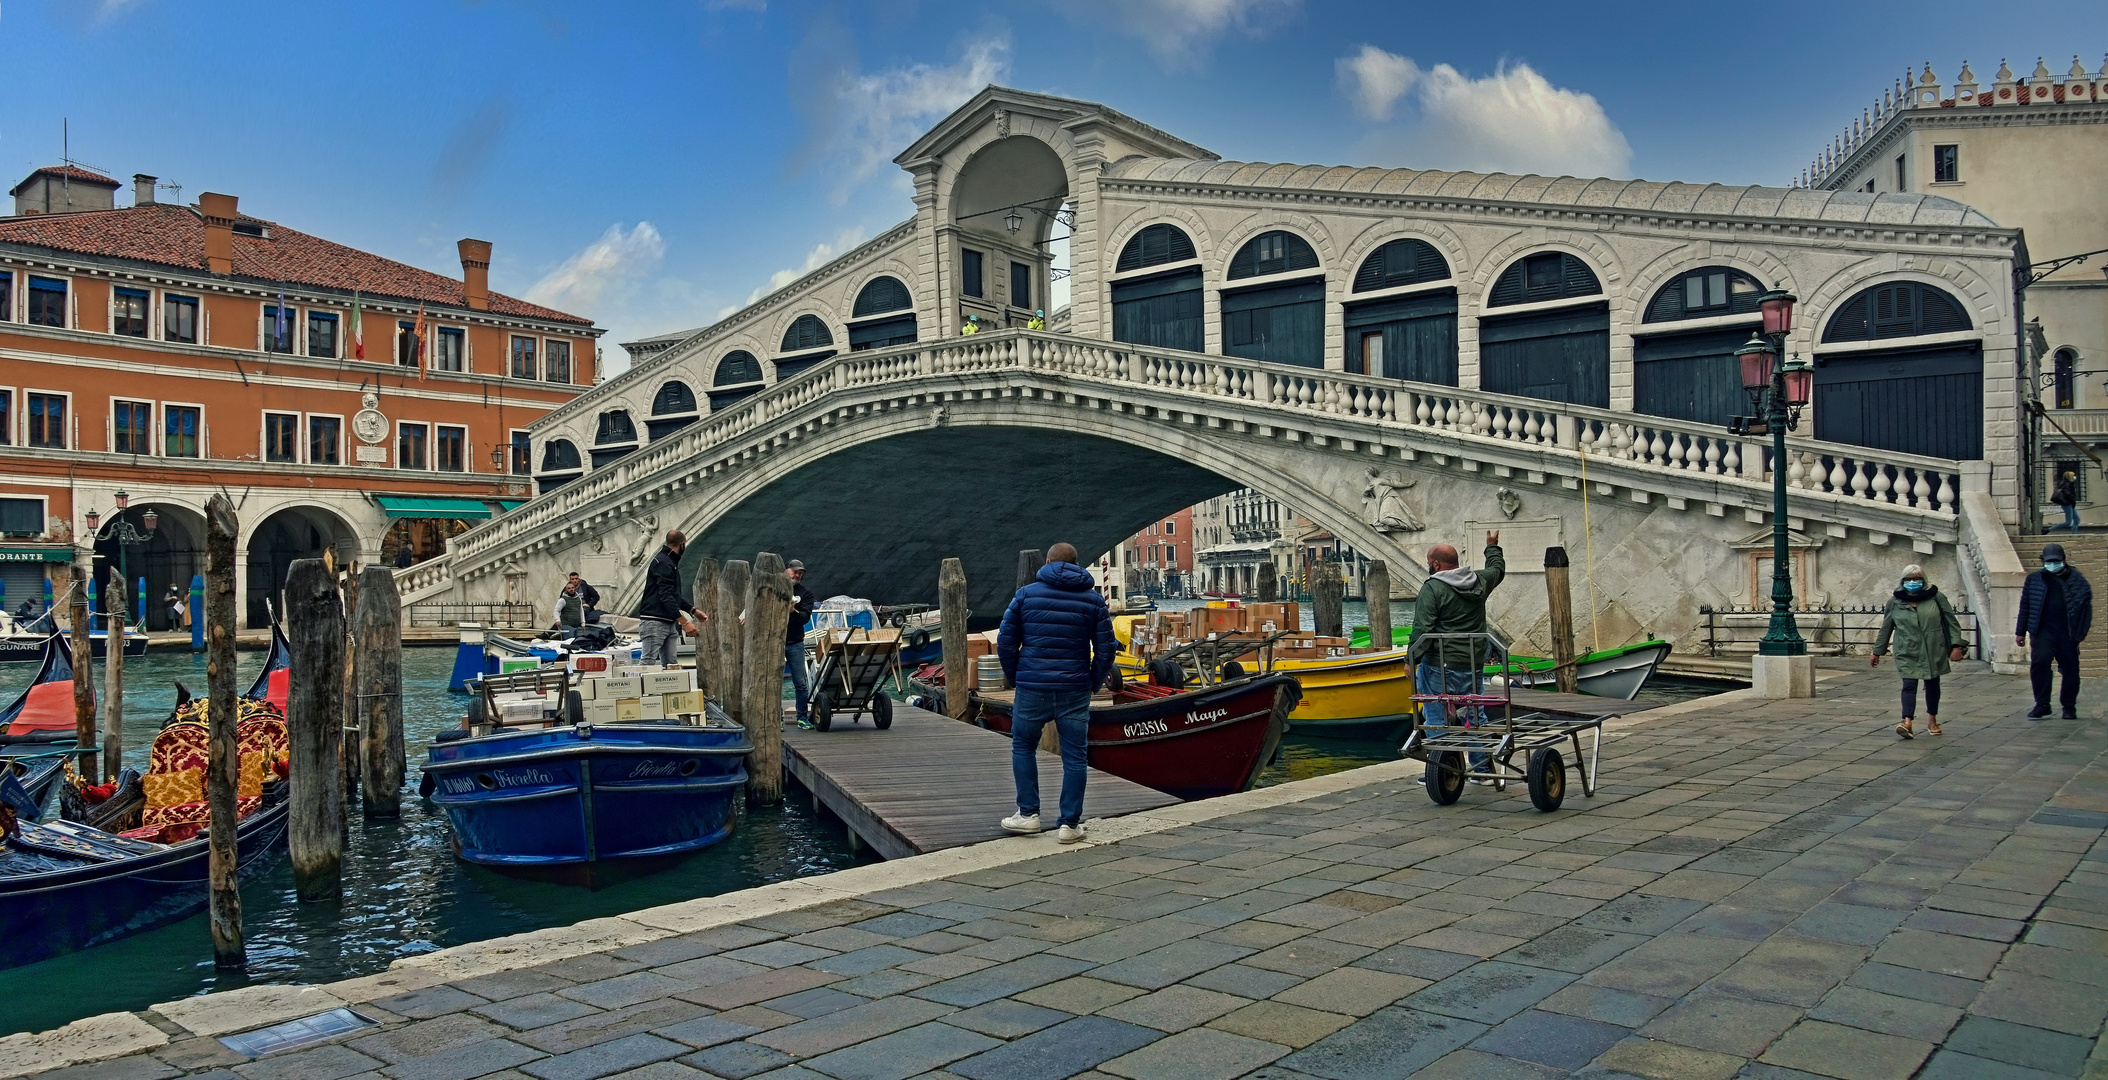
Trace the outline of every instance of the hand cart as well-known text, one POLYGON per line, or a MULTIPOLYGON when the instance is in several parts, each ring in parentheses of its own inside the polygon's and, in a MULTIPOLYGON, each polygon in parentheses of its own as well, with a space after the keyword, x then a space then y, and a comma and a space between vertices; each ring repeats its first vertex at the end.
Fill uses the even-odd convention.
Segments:
POLYGON ((852 723, 868 711, 877 730, 889 729, 893 720, 892 701, 882 689, 889 676, 898 676, 901 633, 897 628, 874 631, 853 627, 829 631, 818 643, 819 659, 813 682, 813 695, 809 704, 810 721, 816 730, 829 731, 838 713, 845 712, 852 723))
POLYGON ((1511 781, 1524 781, 1534 807, 1547 813, 1559 808, 1566 792, 1565 763, 1560 747, 1570 745, 1585 797, 1595 795, 1604 715, 1591 716, 1532 710, 1517 716, 1512 693, 1515 681, 1528 675, 1521 662, 1511 660, 1505 644, 1489 633, 1416 635, 1435 654, 1443 641, 1463 642, 1471 651, 1474 689, 1460 693, 1416 693, 1413 699, 1423 707, 1401 752, 1405 757, 1425 761, 1424 780, 1428 795, 1438 806, 1456 803, 1468 779, 1488 782, 1499 792, 1511 781), (1448 723, 1439 727, 1423 726, 1426 705, 1440 705, 1448 723), (1497 692, 1490 692, 1484 684, 1489 671, 1501 682, 1497 692), (1591 734, 1587 748, 1582 747, 1582 732, 1591 734), (1513 763, 1517 754, 1524 756, 1522 768, 1513 763))
POLYGON ((1264 668, 1270 672, 1272 665, 1272 649, 1280 639, 1301 634, 1294 630, 1282 630, 1269 633, 1220 636, 1191 641, 1159 653, 1150 660, 1147 669, 1151 676, 1168 685, 1167 677, 1179 678, 1178 686, 1185 686, 1189 681, 1195 685, 1207 686, 1255 673, 1243 671, 1241 663, 1235 671, 1224 670, 1239 658, 1251 654, 1258 655, 1264 668))

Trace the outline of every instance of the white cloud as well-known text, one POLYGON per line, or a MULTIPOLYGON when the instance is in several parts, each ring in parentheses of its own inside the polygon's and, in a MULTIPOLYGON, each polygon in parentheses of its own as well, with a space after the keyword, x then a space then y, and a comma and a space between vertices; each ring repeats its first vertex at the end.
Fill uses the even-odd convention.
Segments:
POLYGON ((1371 120, 1386 121, 1391 118, 1396 102, 1421 78, 1422 72, 1411 59, 1388 52, 1372 45, 1364 44, 1359 52, 1336 61, 1337 76, 1342 90, 1359 113, 1371 120))
POLYGON ((781 269, 772 274, 763 285, 759 286, 741 303, 724 307, 715 316, 715 320, 722 320, 842 255, 868 238, 868 231, 860 226, 852 226, 841 231, 833 240, 820 242, 813 247, 799 266, 781 269))
POLYGON ((1446 63, 1423 69, 1409 59, 1365 45, 1360 52, 1337 61, 1341 88, 1359 113, 1374 120, 1386 120, 1398 102, 1410 94, 1417 109, 1417 123, 1373 133, 1361 149, 1376 159, 1420 168, 1581 175, 1624 175, 1630 167, 1631 146, 1592 94, 1554 86, 1527 64, 1504 65, 1492 75, 1472 79, 1446 63))
POLYGON ((810 123, 798 164, 825 168, 834 175, 832 200, 841 206, 857 186, 870 178, 935 121, 959 106, 988 84, 1003 81, 1009 75, 1011 42, 1007 33, 969 39, 954 64, 914 64, 871 73, 861 72, 845 42, 827 28, 819 27, 800 49, 794 65, 806 71, 838 71, 831 85, 822 82, 811 92, 794 92, 810 123))
POLYGON ((617 222, 597 239, 578 251, 528 289, 525 300, 589 318, 611 292, 626 292, 629 286, 655 272, 663 260, 666 245, 656 227, 648 221, 641 221, 627 231, 617 222))
POLYGON ((92 20, 99 24, 107 23, 142 5, 145 0, 95 0, 92 20))
POLYGON ((1099 0, 1086 6, 1115 16, 1129 34, 1140 39, 1165 69, 1186 70, 1199 67, 1218 38, 1233 30, 1257 36, 1298 15, 1302 9, 1302 0, 1099 0))

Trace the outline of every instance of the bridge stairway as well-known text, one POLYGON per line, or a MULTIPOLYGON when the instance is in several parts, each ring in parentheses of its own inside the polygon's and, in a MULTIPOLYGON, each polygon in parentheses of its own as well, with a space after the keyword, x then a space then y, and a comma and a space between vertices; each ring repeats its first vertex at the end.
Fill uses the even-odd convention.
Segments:
MULTIPOLYGON (((2103 604, 2108 602, 2108 558, 2108 533, 2068 533, 2061 530, 2053 533, 2023 535, 2016 543, 2020 557, 2030 573, 2041 568, 2041 551, 2044 544, 2054 542, 2064 546, 2068 562, 2086 576, 2096 591, 2096 617, 2094 630, 2081 645, 2080 660, 2082 681, 2108 678, 2108 627, 2102 626, 2103 604)), ((2009 633, 2011 628, 1992 628, 2001 633, 2009 633)))

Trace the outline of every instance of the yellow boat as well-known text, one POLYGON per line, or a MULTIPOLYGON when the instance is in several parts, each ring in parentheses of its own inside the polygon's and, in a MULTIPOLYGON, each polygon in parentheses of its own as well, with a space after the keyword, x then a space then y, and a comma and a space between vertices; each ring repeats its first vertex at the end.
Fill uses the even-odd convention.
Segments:
MULTIPOLYGON (((1289 718, 1292 733, 1319 737, 1373 739, 1389 738, 1399 733, 1418 710, 1413 700, 1413 673, 1406 648, 1400 647, 1376 653, 1310 659, 1276 658, 1272 670, 1294 676, 1302 688, 1302 696, 1289 718)), ((1114 619, 1115 633, 1122 647, 1116 663, 1124 675, 1138 677, 1146 674, 1146 662, 1131 652, 1133 626, 1146 616, 1119 616, 1114 619)))

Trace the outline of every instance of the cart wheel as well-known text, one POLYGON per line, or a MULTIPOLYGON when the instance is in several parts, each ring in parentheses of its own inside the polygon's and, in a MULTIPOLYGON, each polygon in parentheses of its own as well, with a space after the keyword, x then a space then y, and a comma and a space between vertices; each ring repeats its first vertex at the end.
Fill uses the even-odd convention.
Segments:
POLYGON ((809 717, 813 727, 820 731, 829 731, 832 721, 833 703, 829 694, 823 691, 812 696, 809 702, 809 717))
POLYGON ((1548 813, 1557 810, 1562 803, 1565 791, 1565 772, 1562 757, 1556 749, 1545 748, 1532 751, 1527 766, 1528 793, 1535 808, 1548 813))
POLYGON ((1157 660, 1151 662, 1148 668, 1150 679, 1156 685, 1179 689, 1184 687, 1186 679, 1183 667, 1171 660, 1157 660))
POLYGON ((567 692, 563 717, 564 721, 575 726, 585 723, 585 716, 582 701, 581 691, 573 690, 567 692))
POLYGON ((874 695, 871 705, 871 712, 875 727, 879 730, 888 730, 893 723, 893 700, 881 692, 874 695))
POLYGON ((919 627, 910 630, 903 636, 903 642, 908 649, 920 649, 929 643, 929 635, 927 630, 919 627))
POLYGON ((1449 805, 1458 801, 1464 788, 1466 764, 1462 752, 1451 751, 1432 753, 1428 755, 1424 773, 1427 794, 1437 805, 1449 805))
POLYGON ((1244 678, 1246 673, 1242 664, 1236 661, 1230 661, 1221 666, 1219 676, 1221 682, 1229 682, 1244 678))

